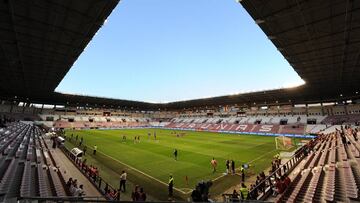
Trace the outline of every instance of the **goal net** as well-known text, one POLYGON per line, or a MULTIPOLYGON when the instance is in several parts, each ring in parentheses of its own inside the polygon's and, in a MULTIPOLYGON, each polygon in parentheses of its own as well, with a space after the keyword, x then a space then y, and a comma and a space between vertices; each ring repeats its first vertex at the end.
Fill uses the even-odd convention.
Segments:
POLYGON ((276 149, 281 150, 287 150, 293 147, 293 143, 291 138, 283 136, 277 136, 279 137, 275 137, 276 149))

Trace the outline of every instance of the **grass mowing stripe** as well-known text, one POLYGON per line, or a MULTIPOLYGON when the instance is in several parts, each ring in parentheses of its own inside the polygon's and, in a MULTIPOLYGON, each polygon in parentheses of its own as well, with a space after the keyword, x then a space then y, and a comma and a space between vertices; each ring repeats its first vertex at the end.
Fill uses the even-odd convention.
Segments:
MULTIPOLYGON (((130 167, 157 180, 166 185, 169 174, 173 174, 176 188, 194 188, 195 184, 201 180, 209 180, 218 179, 225 171, 225 163, 226 159, 233 159, 236 163, 236 167, 255 159, 253 166, 249 171, 252 173, 256 173, 265 169, 270 165, 270 160, 276 152, 273 137, 246 135, 234 135, 218 133, 200 132, 193 132, 185 131, 185 136, 181 137, 176 137, 171 130, 156 130, 158 141, 154 141, 153 136, 148 140, 147 132, 154 132, 154 129, 133 129, 131 130, 97 130, 67 131, 67 135, 74 133, 84 137, 84 143, 89 146, 98 145, 98 150, 110 159, 106 165, 112 168, 112 161, 120 161, 122 165, 130 167), (218 161, 218 172, 212 173, 210 161, 214 156, 218 161), (173 149, 177 148, 179 152, 179 161, 175 161, 172 156, 173 149), (134 144, 134 136, 141 136, 141 142, 134 144), (127 135, 127 141, 122 143, 122 135, 127 135), (187 185, 184 177, 187 176, 189 181, 187 185)), ((227 178, 221 179, 221 185, 231 185, 238 181, 227 178)), ((114 171, 119 171, 115 168, 114 171)))
MULTIPOLYGON (((115 161, 120 163, 120 164, 124 165, 129 168, 130 168, 135 171, 143 175, 148 177, 149 178, 154 180, 166 186, 168 185, 168 184, 151 176, 127 164, 122 162, 121 161, 110 156, 102 152, 97 150, 97 153, 101 153, 105 156, 106 156, 111 159, 115 161)), ((174 188, 174 189, 181 193, 185 194, 185 192, 175 187, 174 188)))

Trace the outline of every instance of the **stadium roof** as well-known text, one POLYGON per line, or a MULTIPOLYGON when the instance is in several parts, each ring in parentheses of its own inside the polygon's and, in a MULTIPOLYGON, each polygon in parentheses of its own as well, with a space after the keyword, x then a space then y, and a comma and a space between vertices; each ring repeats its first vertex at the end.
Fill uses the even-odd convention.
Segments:
POLYGON ((118 0, 36 0, 1 0, 0 5, 0 66, 1 70, 0 79, 0 91, 2 96, 14 96, 30 98, 51 96, 57 86, 110 14, 118 3, 118 0))
POLYGON ((175 109, 205 106, 214 106, 230 104, 249 105, 261 105, 307 103, 334 101, 352 98, 359 98, 360 86, 360 1, 348 0, 310 0, 241 0, 241 4, 283 55, 294 69, 307 84, 296 88, 263 91, 219 97, 176 102, 165 104, 153 104, 142 102, 55 93, 54 90, 118 3, 118 0, 79 0, 75 1, 39 0, 34 1, 20 0, 5 0, 0 2, 0 66, 1 70, 0 81, 0 89, 1 97, 5 99, 29 100, 31 102, 70 105, 104 105, 118 107, 133 107, 137 109, 175 109))
MULTIPOLYGON (((203 104, 211 105, 231 103, 246 104, 256 103, 259 104, 275 104, 277 101, 283 103, 305 103, 327 101, 337 101, 346 98, 357 98, 360 91, 360 1, 347 0, 271 0, 267 1, 261 0, 242 0, 240 2, 293 68, 306 83, 304 86, 297 88, 258 92, 233 96, 218 97, 204 100, 194 100, 190 102, 195 106, 203 104)), ((184 107, 188 104, 184 103, 174 103, 171 105, 184 107)))

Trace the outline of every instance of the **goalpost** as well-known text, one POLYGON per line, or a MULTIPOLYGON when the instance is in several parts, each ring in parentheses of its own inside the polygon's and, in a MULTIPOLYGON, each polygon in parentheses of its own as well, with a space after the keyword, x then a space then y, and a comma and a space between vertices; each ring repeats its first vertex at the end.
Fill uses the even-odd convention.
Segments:
POLYGON ((281 150, 287 150, 293 147, 293 143, 291 138, 284 136, 277 136, 279 137, 275 137, 276 149, 281 150))

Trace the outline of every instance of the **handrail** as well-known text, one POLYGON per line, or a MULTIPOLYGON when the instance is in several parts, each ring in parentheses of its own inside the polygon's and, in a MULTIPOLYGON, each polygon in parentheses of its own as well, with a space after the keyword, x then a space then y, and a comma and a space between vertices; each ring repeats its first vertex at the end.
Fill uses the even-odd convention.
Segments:
MULTIPOLYGON (((65 202, 93 202, 100 203, 104 202, 109 203, 109 202, 114 203, 133 203, 133 201, 128 201, 108 200, 104 200, 100 198, 102 197, 19 197, 18 200, 19 203, 28 203, 30 199, 31 200, 37 200, 40 202, 49 202, 47 201, 60 203, 65 202)), ((266 201, 248 200, 239 200, 236 202, 241 203, 267 203, 266 201)), ((155 202, 162 203, 169 203, 169 201, 157 201, 155 202)), ((188 203, 190 202, 182 201, 175 201, 178 203, 188 203)))
MULTIPOLYGON (((19 197, 18 199, 19 203, 28 203, 30 199, 31 200, 37 200, 40 202, 49 202, 47 201, 54 202, 99 202, 108 202, 127 203, 135 203, 132 201, 128 201, 108 200, 103 200, 99 198, 101 197, 19 197)), ((253 202, 260 202, 258 201, 254 201, 248 200, 246 201, 239 201, 239 203, 242 202, 250 203, 253 202)), ((169 201, 157 201, 155 202, 162 203, 172 203, 169 201)), ((180 201, 175 201, 178 203, 188 203, 190 202, 180 201)))
POLYGON ((255 202, 264 203, 271 203, 271 201, 258 200, 246 199, 247 200, 241 199, 241 195, 239 193, 235 199, 234 200, 233 194, 228 193, 224 193, 223 195, 222 193, 223 201, 221 202, 236 202, 253 203, 257 203, 255 202))
POLYGON ((82 167, 82 162, 72 155, 70 151, 65 147, 63 146, 59 146, 59 147, 64 153, 84 176, 88 179, 103 196, 109 200, 111 200, 106 195, 106 191, 109 189, 113 191, 118 191, 112 185, 105 181, 103 179, 101 176, 91 176, 85 171, 83 165, 82 167))
MULTIPOLYGON (((66 196, 68 197, 60 197, 56 196, 52 197, 44 197, 34 196, 30 196, 28 197, 20 197, 16 200, 21 203, 27 203, 32 200, 36 200, 40 202, 59 202, 57 203, 66 202, 118 202, 120 201, 111 201, 103 199, 103 197, 92 196, 78 197, 66 196)), ((120 202, 125 202, 126 203, 126 201, 122 201, 120 202)))
POLYGON ((292 172, 292 171, 298 164, 298 163, 302 161, 305 156, 306 145, 301 147, 297 151, 288 161, 283 164, 269 175, 263 180, 254 187, 249 193, 249 197, 256 200, 257 199, 263 200, 272 192, 272 188, 273 184, 271 179, 274 179, 279 176, 286 175, 287 175, 292 172), (260 188, 262 188, 263 194, 258 198, 258 192, 260 188), (263 188, 264 184, 266 186, 263 188))

